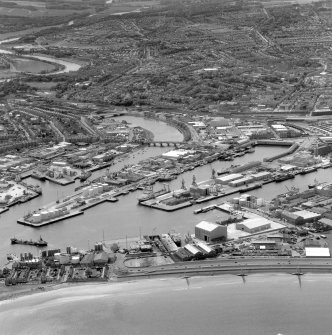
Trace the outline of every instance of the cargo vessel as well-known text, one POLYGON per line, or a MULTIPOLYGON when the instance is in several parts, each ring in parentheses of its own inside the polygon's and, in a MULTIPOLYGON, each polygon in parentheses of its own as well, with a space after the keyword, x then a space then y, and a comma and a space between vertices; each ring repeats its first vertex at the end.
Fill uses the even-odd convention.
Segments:
POLYGON ((239 191, 240 193, 244 193, 248 191, 255 190, 253 189, 261 188, 262 186, 262 184, 260 183, 256 183, 258 184, 254 184, 240 189, 239 191))
POLYGON ((157 180, 161 182, 170 181, 176 179, 176 176, 169 174, 163 174, 159 176, 157 180))
POLYGON ((40 237, 38 241, 29 240, 25 240, 14 238, 9 239, 11 240, 11 244, 16 244, 31 245, 39 247, 45 247, 49 244, 40 237))
POLYGON ((288 174, 284 174, 280 175, 275 178, 275 182, 281 182, 286 180, 291 179, 295 177, 293 174, 289 173, 288 174))

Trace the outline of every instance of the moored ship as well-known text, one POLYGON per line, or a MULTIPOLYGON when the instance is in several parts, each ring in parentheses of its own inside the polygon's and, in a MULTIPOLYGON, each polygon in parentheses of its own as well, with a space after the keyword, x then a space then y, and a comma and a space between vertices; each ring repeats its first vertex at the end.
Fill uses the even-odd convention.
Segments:
POLYGON ((258 184, 254 184, 240 189, 239 191, 240 193, 244 193, 248 191, 254 190, 255 189, 260 188, 262 187, 262 183, 256 183, 258 184))
POLYGON ((282 174, 278 176, 275 178, 275 182, 281 182, 286 180, 291 179, 295 177, 293 174, 289 173, 287 174, 282 174))
POLYGON ((170 181, 175 179, 177 178, 173 175, 169 174, 163 174, 158 177, 158 181, 164 182, 165 181, 170 181))
POLYGON ((18 239, 14 237, 14 238, 9 239, 11 240, 11 244, 16 244, 31 245, 39 247, 46 247, 48 244, 48 242, 44 241, 40 236, 39 240, 35 241, 31 240, 26 240, 18 239))

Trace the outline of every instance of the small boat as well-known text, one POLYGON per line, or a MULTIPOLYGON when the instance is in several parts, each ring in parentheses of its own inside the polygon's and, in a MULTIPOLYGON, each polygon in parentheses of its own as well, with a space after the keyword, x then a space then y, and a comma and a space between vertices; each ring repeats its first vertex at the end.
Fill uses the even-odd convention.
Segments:
POLYGON ((38 241, 26 240, 18 239, 14 237, 14 238, 9 239, 11 240, 11 244, 16 244, 31 245, 39 247, 45 247, 49 244, 40 237, 38 241))

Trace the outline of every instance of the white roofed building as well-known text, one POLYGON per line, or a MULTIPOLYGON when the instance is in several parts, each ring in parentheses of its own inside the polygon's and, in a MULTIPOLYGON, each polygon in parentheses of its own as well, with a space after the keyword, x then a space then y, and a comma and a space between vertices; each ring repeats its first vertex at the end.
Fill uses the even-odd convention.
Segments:
POLYGON ((214 240, 225 239, 227 239, 227 226, 223 226, 218 224, 206 221, 202 221, 196 225, 195 228, 195 237, 201 240, 206 242, 210 242, 214 240))
POLYGON ((303 218, 303 223, 312 222, 321 218, 321 214, 319 214, 305 210, 299 210, 301 211, 296 211, 292 213, 296 215, 297 215, 303 218))
POLYGON ((258 217, 256 218, 248 219, 238 223, 236 223, 236 229, 245 231, 252 234, 258 232, 265 230, 271 229, 271 225, 270 221, 262 217, 258 217))
POLYGON ((306 257, 310 257, 315 258, 315 257, 319 258, 324 257, 330 257, 330 252, 329 248, 310 247, 306 247, 305 250, 306 257))

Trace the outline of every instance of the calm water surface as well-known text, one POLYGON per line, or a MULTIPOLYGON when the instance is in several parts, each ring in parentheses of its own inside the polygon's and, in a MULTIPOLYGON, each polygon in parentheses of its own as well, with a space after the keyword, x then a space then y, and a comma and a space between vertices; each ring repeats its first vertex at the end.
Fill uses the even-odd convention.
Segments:
POLYGON ((265 275, 248 275, 244 284, 240 277, 230 275, 211 277, 194 277, 189 279, 189 287, 184 279, 177 278, 153 279, 134 282, 79 286, 74 289, 70 287, 20 298, 10 301, 0 302, 0 321, 2 334, 71 334, 76 335, 80 334, 171 335, 176 334, 187 335, 215 334, 240 335, 275 335, 279 334, 290 335, 325 335, 331 333, 332 321, 330 314, 330 302, 332 298, 332 275, 304 274, 300 287, 297 277, 285 274, 267 274, 265 275))

